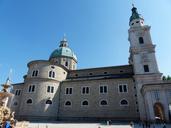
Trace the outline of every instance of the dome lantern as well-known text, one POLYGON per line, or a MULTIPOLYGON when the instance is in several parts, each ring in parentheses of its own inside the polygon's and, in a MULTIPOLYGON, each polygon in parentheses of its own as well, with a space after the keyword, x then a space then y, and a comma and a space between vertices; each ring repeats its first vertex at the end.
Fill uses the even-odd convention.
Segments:
POLYGON ((70 47, 69 49, 68 42, 65 36, 64 36, 62 40, 61 39, 59 47, 52 52, 49 58, 49 61, 54 62, 58 64, 60 64, 64 66, 69 69, 76 69, 77 59, 76 55, 74 53, 71 49, 70 47))

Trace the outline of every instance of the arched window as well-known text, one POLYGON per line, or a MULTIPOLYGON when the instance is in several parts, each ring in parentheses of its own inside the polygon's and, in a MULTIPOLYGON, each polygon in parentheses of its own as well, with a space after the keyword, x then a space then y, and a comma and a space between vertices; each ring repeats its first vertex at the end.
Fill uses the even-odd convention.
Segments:
POLYGON ((140 44, 144 44, 144 40, 143 37, 139 37, 139 42, 140 44))
POLYGON ((124 99, 125 100, 121 100, 120 103, 120 105, 124 106, 128 106, 128 101, 124 99))
POLYGON ((82 106, 88 106, 88 101, 83 101, 82 104, 82 106))
POLYGON ((28 89, 28 92, 34 92, 35 90, 35 85, 30 85, 28 89))
POLYGON ((30 85, 28 89, 28 92, 32 93, 30 92, 35 92, 35 85, 30 85))
POLYGON ((71 101, 66 101, 65 104, 65 106, 71 106, 71 101))
POLYGON ((107 105, 107 101, 106 100, 102 100, 100 103, 100 105, 107 105))
POLYGON ((34 77, 38 76, 38 70, 33 70, 32 75, 32 77, 34 77))
POLYGON ((68 66, 68 62, 66 60, 65 65, 66 66, 68 66))
POLYGON ((32 99, 28 99, 27 102, 27 104, 32 104, 32 99))
POLYGON ((55 78, 55 72, 52 72, 52 77, 55 78))
POLYGON ((49 77, 51 78, 55 78, 55 72, 53 71, 49 71, 49 77))
POLYGON ((52 101, 51 100, 47 100, 46 103, 47 104, 52 104, 52 101))

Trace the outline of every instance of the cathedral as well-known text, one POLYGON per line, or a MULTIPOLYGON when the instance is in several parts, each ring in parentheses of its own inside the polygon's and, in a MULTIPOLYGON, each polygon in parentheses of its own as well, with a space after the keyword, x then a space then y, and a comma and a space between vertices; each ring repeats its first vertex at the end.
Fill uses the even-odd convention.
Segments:
POLYGON ((144 20, 138 12, 136 7, 132 7, 132 14, 129 21, 128 39, 130 43, 129 53, 130 51, 129 62, 127 65, 121 65, 117 66, 82 69, 77 69, 77 58, 75 54, 69 46, 66 38, 62 39, 58 48, 52 52, 48 60, 36 60, 32 61, 27 64, 28 70, 27 74, 24 77, 24 82, 13 84, 13 88, 12 93, 15 95, 12 100, 10 107, 15 113, 16 118, 19 120, 33 120, 38 121, 50 120, 48 121, 64 120, 68 121, 75 120, 85 121, 86 120, 130 120, 153 121, 158 120, 167 121, 167 122, 171 120, 171 82, 161 80, 162 73, 159 71, 155 54, 155 46, 152 41, 150 33, 150 27, 144 23, 144 20))

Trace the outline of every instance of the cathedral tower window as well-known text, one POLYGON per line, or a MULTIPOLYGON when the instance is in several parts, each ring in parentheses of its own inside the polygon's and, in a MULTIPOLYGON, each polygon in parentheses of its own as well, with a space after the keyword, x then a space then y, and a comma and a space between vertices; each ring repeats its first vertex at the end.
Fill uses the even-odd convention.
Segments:
POLYGON ((144 40, 143 37, 139 37, 139 42, 140 44, 144 44, 144 40))
POLYGON ((28 92, 35 92, 35 85, 30 85, 28 89, 28 92))
POLYGON ((106 85, 100 85, 99 92, 100 90, 100 94, 106 94, 108 91, 108 89, 106 85))
POLYGON ((38 70, 33 70, 32 75, 32 77, 37 77, 38 75, 38 70))
POLYGON ((32 104, 32 99, 28 99, 26 103, 28 104, 32 104))
POLYGON ((108 105, 107 100, 101 100, 100 103, 101 106, 105 106, 108 105))
POLYGON ((128 106, 128 101, 124 99, 120 101, 120 105, 123 106, 128 106))
POLYGON ((144 72, 149 72, 149 66, 148 65, 144 65, 144 72))
POLYGON ((90 87, 82 87, 82 94, 89 94, 90 92, 90 87))
POLYGON ((51 78, 55 78, 55 72, 53 71, 49 71, 49 77, 51 78))

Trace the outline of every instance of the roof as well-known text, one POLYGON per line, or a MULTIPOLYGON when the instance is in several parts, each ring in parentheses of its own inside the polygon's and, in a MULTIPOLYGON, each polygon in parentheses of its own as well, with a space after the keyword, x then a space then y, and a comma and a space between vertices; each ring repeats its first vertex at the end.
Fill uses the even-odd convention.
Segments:
POLYGON ((123 65, 121 66, 117 66, 103 67, 93 68, 85 69, 73 70, 69 71, 67 78, 67 81, 70 80, 90 79, 106 79, 123 78, 129 78, 133 76, 133 70, 132 65, 123 65))
POLYGON ((133 7, 132 10, 132 14, 130 18, 130 22, 134 20, 135 19, 143 19, 139 13, 138 12, 136 7, 133 7))
POLYGON ((77 58, 73 51, 68 47, 58 47, 60 48, 56 49, 51 53, 50 58, 50 59, 53 58, 57 58, 62 56, 66 57, 70 57, 76 60, 77 62, 77 58))
POLYGON ((53 58, 64 57, 68 57, 73 58, 76 62, 77 60, 77 58, 73 51, 69 48, 68 43, 66 37, 64 37, 60 42, 59 48, 55 49, 51 54, 49 59, 53 58))

